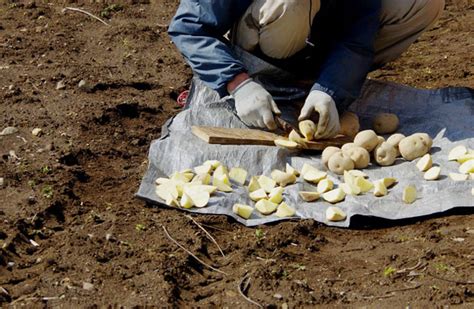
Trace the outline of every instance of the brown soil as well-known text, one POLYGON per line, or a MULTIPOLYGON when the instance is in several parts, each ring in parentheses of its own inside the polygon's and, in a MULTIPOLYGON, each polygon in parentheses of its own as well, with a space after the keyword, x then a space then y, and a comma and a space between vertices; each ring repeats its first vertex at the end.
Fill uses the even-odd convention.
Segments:
MULTIPOLYGON (((122 6, 108 7, 100 1, 81 8, 104 17, 112 26, 106 26, 82 14, 73 12, 61 13, 62 5, 3 1, 0 7, 0 129, 9 126, 18 127, 18 133, 0 138, 0 175, 5 181, 0 193, 0 305, 51 306, 132 305, 245 307, 250 305, 237 291, 238 282, 247 274, 251 281, 245 293, 255 301, 268 307, 321 305, 421 307, 474 303, 474 214, 454 215, 428 219, 406 225, 372 229, 345 230, 326 227, 311 221, 287 222, 251 230, 223 216, 194 216, 215 238, 224 251, 225 257, 195 224, 181 212, 147 205, 133 196, 147 165, 147 152, 151 141, 159 137, 163 121, 180 111, 175 102, 178 93, 187 86, 191 73, 164 31, 177 6, 178 0, 129 1, 122 6), (206 268, 175 245, 165 236, 162 226, 177 240, 203 260, 219 268, 224 274, 206 268), (45 133, 37 138, 30 133, 37 126, 45 133), (78 82, 84 79, 91 89, 79 89, 78 82), (64 83, 64 89, 56 90, 58 82, 64 83)), ((370 75, 375 78, 405 83, 415 87, 474 86, 473 35, 474 7, 471 0, 450 0, 441 20, 433 30, 427 32, 401 59, 370 75)))

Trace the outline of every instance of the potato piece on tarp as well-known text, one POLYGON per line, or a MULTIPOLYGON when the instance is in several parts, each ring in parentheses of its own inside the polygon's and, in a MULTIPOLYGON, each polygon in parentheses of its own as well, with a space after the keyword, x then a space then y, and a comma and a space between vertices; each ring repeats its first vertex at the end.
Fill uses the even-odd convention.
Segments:
POLYGON ((276 211, 278 204, 274 203, 264 199, 260 200, 255 204, 255 207, 261 214, 268 215, 276 211))
POLYGON ((318 192, 306 191, 300 191, 299 194, 302 199, 307 202, 312 202, 320 198, 320 194, 318 192))
POLYGON ((247 177, 248 172, 244 169, 239 167, 233 167, 229 172, 229 178, 234 181, 240 185, 244 185, 247 177))
POLYGON ((346 194, 345 193, 341 188, 337 188, 322 194, 323 199, 328 202, 332 203, 336 203, 340 202, 345 199, 346 194))
POLYGON ((437 166, 433 167, 432 166, 429 170, 428 169, 424 175, 424 179, 427 180, 431 181, 439 179, 440 174, 441 172, 441 168, 437 166))
POLYGON ((336 222, 339 221, 343 221, 346 219, 346 215, 344 211, 338 207, 334 206, 331 206, 326 209, 326 218, 328 221, 332 221, 336 222))
POLYGON ((411 185, 404 187, 404 189, 402 195, 402 199, 404 203, 411 204, 416 200, 417 196, 417 191, 415 186, 411 185))
POLYGON ((234 204, 232 209, 234 213, 245 219, 249 219, 251 216, 253 212, 254 208, 250 206, 242 204, 237 204, 234 204))
POLYGON ((280 205, 279 203, 277 210, 275 214, 276 216, 282 218, 291 217, 295 215, 296 214, 296 210, 292 207, 288 205, 284 202, 283 201, 280 205))

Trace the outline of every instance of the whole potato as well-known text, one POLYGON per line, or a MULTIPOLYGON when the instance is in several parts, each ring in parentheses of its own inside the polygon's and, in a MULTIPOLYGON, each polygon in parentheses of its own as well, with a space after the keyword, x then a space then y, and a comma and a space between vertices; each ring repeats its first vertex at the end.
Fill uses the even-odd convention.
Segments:
POLYGON ((345 152, 343 150, 343 153, 349 156, 354 163, 355 168, 360 169, 366 168, 369 165, 370 161, 370 155, 368 151, 366 149, 359 146, 355 146, 350 148, 345 152))
POLYGON ((385 138, 382 136, 377 136, 378 142, 376 147, 380 145, 384 142, 385 142, 385 138))
POLYGON ((372 130, 365 130, 360 132, 355 136, 354 140, 354 144, 361 147, 365 148, 368 152, 370 152, 375 149, 379 141, 376 133, 372 130))
POLYGON ((391 144, 387 142, 384 142, 375 148, 374 155, 375 160, 379 165, 384 166, 388 166, 393 165, 397 157, 397 151, 395 147, 391 144))
POLYGON ((341 151, 341 149, 337 147, 332 146, 328 146, 330 147, 327 147, 323 150, 321 158, 324 165, 327 166, 328 162, 330 158, 333 154, 341 151))
POLYGON ((379 113, 381 114, 377 114, 373 120, 373 127, 374 131, 378 134, 389 134, 394 132, 398 129, 399 123, 399 121, 398 116, 392 113, 379 113))
POLYGON ((406 137, 406 136, 400 133, 396 133, 392 135, 391 135, 386 141, 391 144, 395 147, 398 147, 399 143, 402 139, 406 137))
POLYGON ((387 140, 388 143, 394 146, 397 152, 397 157, 400 156, 400 152, 398 147, 399 143, 402 139, 406 137, 406 136, 400 133, 396 133, 392 135, 391 135, 387 140))
POLYGON ((354 137, 359 131, 360 129, 360 125, 358 116, 354 113, 350 112, 346 112, 341 116, 340 121, 340 134, 350 137, 354 137))
POLYGON ((344 152, 353 147, 355 147, 357 146, 353 143, 348 143, 344 144, 341 148, 341 152, 342 151, 344 152))
POLYGON ((354 169, 354 163, 350 157, 341 152, 337 152, 331 156, 328 162, 328 166, 329 170, 337 174, 341 175, 346 171, 354 169))
POLYGON ((425 143, 419 136, 415 136, 411 135, 411 136, 406 137, 400 141, 399 145, 399 149, 400 153, 404 159, 410 161, 423 156, 429 151, 429 147, 425 143))
POLYGON ((416 134, 412 134, 412 136, 415 136, 421 139, 426 146, 430 149, 431 149, 433 142, 430 136, 426 133, 414 133, 416 134))

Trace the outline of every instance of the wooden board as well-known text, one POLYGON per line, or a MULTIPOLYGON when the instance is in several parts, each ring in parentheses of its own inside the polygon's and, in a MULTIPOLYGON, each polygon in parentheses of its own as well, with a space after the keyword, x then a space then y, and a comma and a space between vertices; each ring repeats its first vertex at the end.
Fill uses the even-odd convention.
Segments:
MULTIPOLYGON (((282 137, 276 134, 269 132, 260 130, 252 129, 225 128, 219 127, 215 127, 193 126, 192 129, 193 134, 210 144, 253 145, 262 145, 275 146, 274 141, 276 139, 281 139, 282 137)), ((315 150, 322 150, 329 146, 335 146, 339 147, 344 144, 352 141, 351 139, 344 136, 340 136, 332 139, 307 142, 307 147, 304 149, 315 150)))

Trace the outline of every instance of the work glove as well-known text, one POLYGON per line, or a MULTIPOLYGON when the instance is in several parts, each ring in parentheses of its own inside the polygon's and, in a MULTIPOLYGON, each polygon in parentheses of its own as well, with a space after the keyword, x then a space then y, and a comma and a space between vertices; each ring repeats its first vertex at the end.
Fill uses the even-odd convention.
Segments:
POLYGON ((281 114, 281 113, 273 99, 270 93, 265 90, 262 86, 251 79, 247 79, 234 89, 231 94, 234 97, 237 114, 242 121, 248 126, 263 128, 267 128, 274 131, 277 127, 274 118, 273 113, 277 114, 281 114))
POLYGON ((334 100, 327 93, 317 90, 312 90, 306 99, 303 107, 302 107, 300 115, 298 119, 299 121, 309 119, 314 112, 319 113, 319 118, 317 126, 317 130, 314 136, 317 139, 331 138, 337 135, 340 130, 340 125, 338 112, 334 100))

